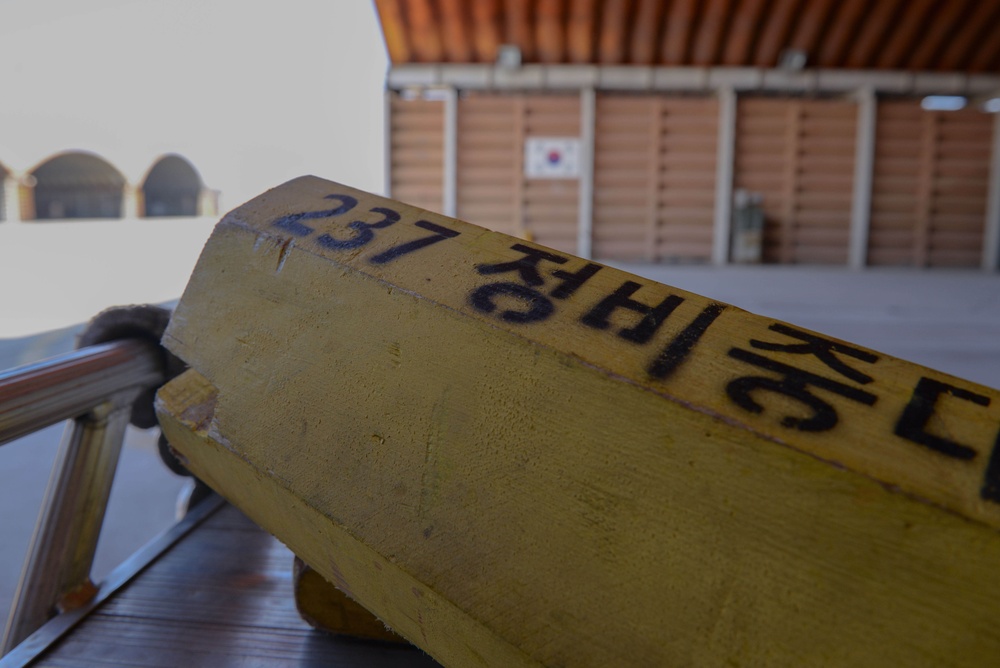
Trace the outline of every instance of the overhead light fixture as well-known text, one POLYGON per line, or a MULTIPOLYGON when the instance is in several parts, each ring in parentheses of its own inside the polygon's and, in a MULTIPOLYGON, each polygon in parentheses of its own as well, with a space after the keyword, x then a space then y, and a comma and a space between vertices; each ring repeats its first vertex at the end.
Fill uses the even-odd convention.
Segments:
POLYGON ((931 111, 956 111, 964 108, 967 104, 967 100, 964 96, 948 95, 930 95, 925 97, 921 101, 921 106, 924 110, 931 111))
POLYGON ((982 104, 982 110, 988 113, 1000 113, 1000 97, 996 97, 985 100, 982 104))
POLYGON ((522 56, 520 48, 516 45, 508 44, 503 44, 498 47, 496 62, 497 66, 506 69, 516 69, 520 67, 522 62, 522 56))
POLYGON ((803 49, 787 48, 781 51, 778 61, 778 68, 789 71, 800 71, 804 69, 807 62, 807 54, 803 49))

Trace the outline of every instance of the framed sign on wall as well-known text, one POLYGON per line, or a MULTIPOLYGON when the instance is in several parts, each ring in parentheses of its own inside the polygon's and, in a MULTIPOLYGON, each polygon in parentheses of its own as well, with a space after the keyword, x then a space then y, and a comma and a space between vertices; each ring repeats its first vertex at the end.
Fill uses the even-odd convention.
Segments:
POLYGON ((524 157, 524 170, 526 178, 543 179, 577 179, 580 174, 580 139, 575 137, 530 137, 525 140, 524 157))

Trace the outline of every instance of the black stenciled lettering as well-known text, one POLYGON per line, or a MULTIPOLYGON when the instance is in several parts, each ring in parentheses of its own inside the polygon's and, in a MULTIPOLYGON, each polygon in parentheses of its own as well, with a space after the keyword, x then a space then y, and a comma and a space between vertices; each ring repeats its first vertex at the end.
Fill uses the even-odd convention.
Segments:
POLYGON ((984 483, 980 493, 982 499, 997 503, 1000 503, 1000 433, 998 433, 991 455, 988 462, 984 478, 984 483))
POLYGON ((663 380, 668 377, 680 366, 703 335, 725 308, 723 304, 711 303, 703 309, 701 313, 671 341, 649 367, 648 372, 652 377, 663 380))
POLYGON ((425 220, 418 220, 413 224, 417 227, 433 232, 432 235, 407 242, 382 252, 372 257, 369 262, 373 264, 384 264, 400 257, 444 240, 459 236, 459 232, 425 220))
POLYGON ((779 343, 750 340, 750 346, 759 349, 796 354, 809 354, 814 356, 831 369, 852 380, 861 384, 872 383, 872 377, 849 366, 834 354, 839 353, 869 363, 875 363, 879 358, 875 354, 841 343, 823 338, 813 334, 778 323, 774 323, 768 329, 797 339, 803 343, 779 343))
MULTIPOLYGON (((482 275, 489 275, 516 272, 523 283, 501 282, 480 286, 471 293, 470 302, 474 308, 485 313, 493 313, 497 309, 493 298, 500 296, 512 297, 529 305, 527 311, 504 310, 499 313, 499 317, 506 322, 523 324, 548 319, 555 311, 554 303, 535 288, 546 283, 539 269, 539 264, 544 261, 565 265, 569 258, 522 244, 514 244, 510 248, 524 255, 519 259, 500 263, 476 265, 476 271, 482 275)), ((595 273, 600 267, 594 264, 594 269, 587 267, 574 274, 567 272, 552 272, 564 281, 551 292, 556 298, 566 298, 595 273)))
POLYGON ((641 344, 649 341, 667 318, 685 299, 675 295, 669 295, 654 307, 630 298, 642 285, 632 281, 625 281, 620 287, 601 301, 582 317, 581 321, 586 325, 598 329, 607 329, 610 325, 609 318, 616 309, 625 309, 638 313, 644 316, 636 326, 619 330, 618 336, 626 340, 641 344))
POLYGON ((529 286, 539 286, 545 283, 539 272, 538 265, 543 260, 559 264, 567 263, 567 258, 521 244, 513 244, 510 249, 523 253, 524 257, 514 261, 492 264, 481 264, 476 266, 477 272, 482 275, 489 275, 517 271, 523 282, 529 286))
POLYGON ((752 364, 760 368, 778 373, 782 377, 750 376, 738 378, 727 384, 726 391, 730 399, 743 409, 756 414, 763 413, 763 407, 752 398, 751 393, 760 390, 781 394, 796 400, 812 410, 813 414, 805 419, 786 415, 781 422, 783 426, 809 432, 826 431, 836 426, 839 418, 833 406, 811 393, 808 387, 812 386, 832 392, 850 400, 869 406, 875 405, 877 397, 869 392, 805 371, 786 365, 745 350, 734 348, 727 353, 730 357, 752 364))
POLYGON ((991 402, 988 397, 926 377, 921 377, 917 384, 910 401, 904 409, 896 424, 894 433, 898 436, 951 457, 962 460, 971 460, 977 455, 977 451, 971 447, 956 442, 948 438, 926 432, 927 423, 934 414, 937 401, 940 395, 944 394, 985 407, 991 402))
POLYGON ((326 248, 336 250, 346 250, 360 247, 370 242, 374 237, 373 230, 389 227, 400 220, 400 214, 394 210, 382 207, 375 207, 369 211, 383 215, 382 220, 372 223, 356 220, 349 223, 348 227, 356 232, 353 237, 345 239, 338 239, 327 233, 320 236, 316 239, 317 243, 326 248))
POLYGON ((575 272, 569 272, 561 269, 553 271, 551 274, 562 282, 549 293, 553 298, 562 299, 566 299, 576 292, 583 284, 597 273, 602 268, 600 264, 588 263, 583 268, 575 272))
POLYGON ((499 313, 500 319, 506 322, 521 324, 544 320, 553 314, 554 308, 552 302, 536 290, 521 284, 509 282, 499 282, 481 286, 472 292, 470 296, 470 303, 476 309, 485 313, 492 313, 498 309, 494 298, 500 296, 512 297, 528 305, 528 309, 523 311, 504 310, 499 313))
POLYGON ((331 194, 323 198, 341 201, 341 205, 333 209, 318 211, 297 213, 284 216, 273 221, 272 225, 288 231, 297 236, 306 236, 314 232, 314 228, 304 224, 300 221, 332 217, 346 213, 355 207, 358 202, 356 198, 347 195, 331 194))

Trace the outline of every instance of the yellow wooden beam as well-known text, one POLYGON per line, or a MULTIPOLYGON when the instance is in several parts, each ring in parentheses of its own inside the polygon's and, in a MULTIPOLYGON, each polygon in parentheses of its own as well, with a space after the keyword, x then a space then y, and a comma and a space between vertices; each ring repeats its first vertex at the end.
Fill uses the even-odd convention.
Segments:
POLYGON ((163 341, 193 368, 161 390, 156 407, 168 438, 196 474, 276 535, 324 577, 446 665, 979 665, 1000 654, 997 592, 1000 588, 1000 392, 556 251, 313 177, 303 177, 264 194, 223 218, 207 244, 163 341))

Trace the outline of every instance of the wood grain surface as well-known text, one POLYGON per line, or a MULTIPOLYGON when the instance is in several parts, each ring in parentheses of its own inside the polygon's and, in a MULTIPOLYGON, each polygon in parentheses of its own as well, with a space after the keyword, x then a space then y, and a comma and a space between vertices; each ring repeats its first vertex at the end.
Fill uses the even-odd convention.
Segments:
POLYGON ((45 667, 116 666, 172 668, 209 668, 261 666, 273 667, 368 666, 383 668, 433 668, 436 664, 416 648, 340 639, 312 630, 297 614, 292 593, 292 553, 277 540, 263 532, 234 507, 226 505, 147 568, 139 577, 87 618, 75 630, 30 665, 45 667))
POLYGON ((223 218, 207 244, 163 342, 193 368, 160 391, 157 410, 167 435, 194 472, 276 535, 310 566, 445 665, 979 665, 1000 652, 997 593, 1000 582, 1000 456, 996 452, 1000 397, 996 391, 559 252, 313 177, 303 177, 266 193, 223 218))

